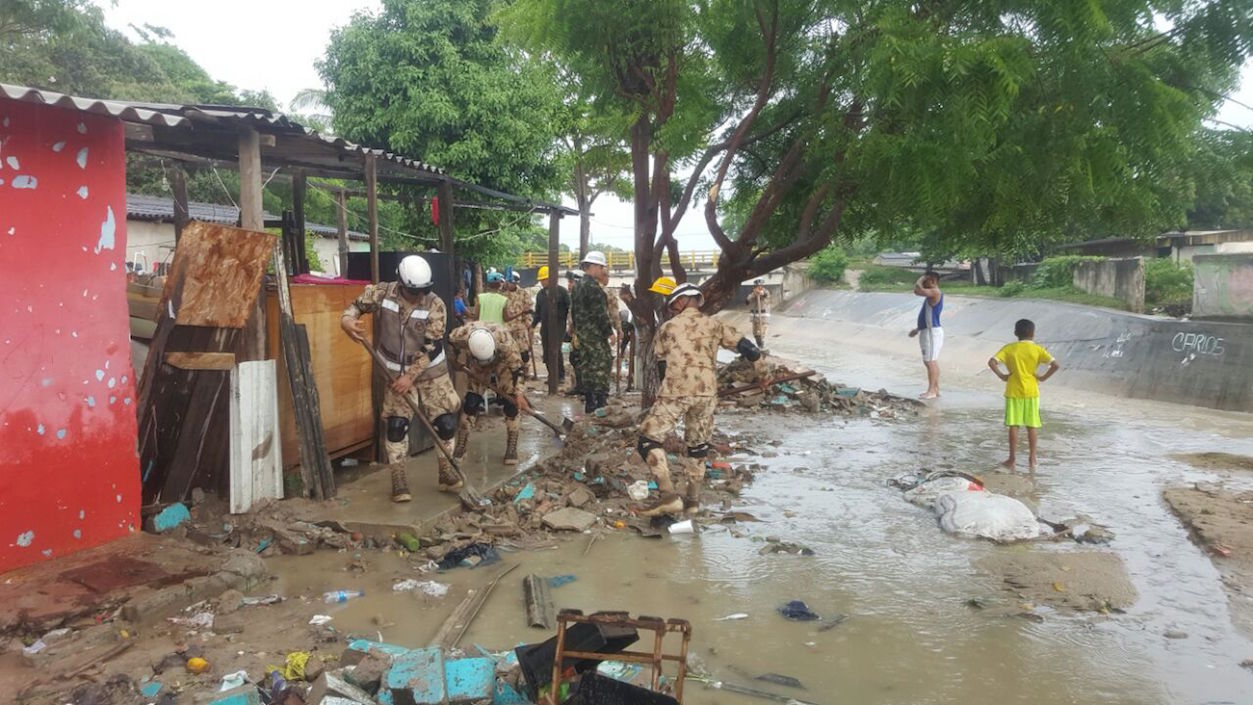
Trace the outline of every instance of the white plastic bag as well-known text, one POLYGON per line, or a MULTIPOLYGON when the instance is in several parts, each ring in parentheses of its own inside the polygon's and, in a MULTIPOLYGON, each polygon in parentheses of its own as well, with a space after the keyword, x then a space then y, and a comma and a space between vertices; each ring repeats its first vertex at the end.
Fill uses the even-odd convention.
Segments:
POLYGON ((955 492, 983 491, 979 485, 963 477, 951 476, 942 476, 925 481, 904 493, 904 498, 912 504, 927 509, 936 510, 935 502, 942 495, 955 492))
POLYGON ((985 491, 956 491, 940 495, 935 501, 935 510, 939 516, 939 523, 945 531, 960 535, 985 538, 1000 542, 1007 542, 1037 538, 1040 534, 1039 523, 1030 509, 1018 499, 985 491))

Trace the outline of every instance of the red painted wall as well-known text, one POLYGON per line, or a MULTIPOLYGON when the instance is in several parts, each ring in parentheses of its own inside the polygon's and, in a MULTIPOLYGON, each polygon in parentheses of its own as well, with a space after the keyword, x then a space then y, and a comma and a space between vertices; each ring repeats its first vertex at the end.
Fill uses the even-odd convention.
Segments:
POLYGON ((0 99, 0 572, 109 541, 139 529, 140 487, 136 446, 135 382, 130 362, 129 321, 125 290, 125 170, 123 125, 112 118, 0 99))

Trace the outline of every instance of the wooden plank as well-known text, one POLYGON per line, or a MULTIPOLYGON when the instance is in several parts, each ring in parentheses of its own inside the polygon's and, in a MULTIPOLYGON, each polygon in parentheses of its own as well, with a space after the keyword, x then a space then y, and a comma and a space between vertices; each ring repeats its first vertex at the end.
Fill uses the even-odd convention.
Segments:
POLYGON ((211 450, 215 444, 209 443, 218 410, 226 405, 229 392, 229 373, 216 371, 196 371, 188 374, 194 375, 194 383, 183 422, 179 426, 176 446, 171 461, 165 465, 167 469, 164 485, 160 493, 160 500, 164 502, 180 502, 186 499, 202 466, 202 457, 207 449, 211 450))
MULTIPOLYGON (((325 448, 333 457, 351 448, 359 448, 374 441, 375 429, 371 398, 371 364, 369 356, 340 329, 341 312, 361 294, 364 284, 289 285, 295 322, 306 329, 310 344, 310 369, 319 396, 325 448)), ((279 345, 279 317, 276 291, 270 291, 267 303, 271 357, 279 361, 279 400, 282 429, 283 456, 290 467, 295 465, 299 454, 293 404, 282 352, 279 345)))
MULTIPOLYGON (((263 187, 263 177, 261 161, 261 141, 259 133, 251 127, 245 127, 240 132, 238 144, 238 158, 240 182, 240 223, 244 229, 259 232, 264 230, 263 187)), ((241 360, 260 360, 265 358, 265 310, 260 295, 262 291, 259 276, 258 281, 253 287, 254 295, 250 313, 244 325, 245 331, 241 352, 241 360)), ((263 266, 269 250, 267 246, 259 259, 263 266)))
POLYGON ((371 260, 371 282, 376 284, 380 281, 379 260, 377 179, 377 159, 373 154, 365 156, 365 165, 364 176, 367 194, 367 211, 371 260))
POLYGON ((275 360, 244 362, 233 369, 231 376, 230 424, 231 436, 230 477, 230 513, 248 512, 256 501, 265 498, 283 498, 283 486, 281 450, 279 435, 275 360))
POLYGON ((292 176, 292 209, 295 221, 295 237, 296 245, 294 253, 296 257, 294 269, 289 271, 293 274, 302 274, 310 272, 306 246, 306 227, 305 204, 307 188, 307 179, 303 171, 297 169, 292 176))
POLYGON ((168 171, 173 198, 173 212, 176 247, 181 238, 183 232, 190 221, 188 202, 188 193, 185 172, 181 164, 174 162, 168 171))
POLYGON ((348 240, 347 213, 345 193, 342 188, 336 195, 337 211, 338 268, 337 274, 341 277, 346 277, 348 265, 348 258, 350 250, 348 240))
POLYGON ((207 370, 230 371, 235 367, 236 360, 234 352, 166 352, 164 363, 183 370, 207 370))
POLYGON ((280 345, 282 350, 292 397, 298 436, 302 479, 315 498, 328 499, 335 496, 333 472, 323 439, 319 399, 309 363, 309 351, 307 338, 303 338, 293 319, 291 298, 287 273, 281 247, 276 244, 273 255, 280 320, 280 345))
POLYGON ((174 291, 181 286, 180 296, 174 308, 177 324, 184 325, 243 329, 250 319, 275 239, 271 234, 194 221, 189 224, 177 249, 163 294, 163 299, 172 300, 174 291))

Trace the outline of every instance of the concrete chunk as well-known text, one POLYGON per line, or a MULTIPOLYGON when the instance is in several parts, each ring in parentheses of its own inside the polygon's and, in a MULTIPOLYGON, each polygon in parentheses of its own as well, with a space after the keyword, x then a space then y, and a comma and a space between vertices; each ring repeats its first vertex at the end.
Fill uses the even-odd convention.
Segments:
POLYGON ((579 486, 568 495, 568 501, 571 507, 580 508, 589 503, 594 501, 595 497, 591 491, 584 487, 579 486))
POLYGON ((444 671, 447 702, 451 705, 469 704, 492 699, 495 682, 495 664, 490 658, 465 658, 446 661, 444 671))
POLYGON ((383 676, 392 666, 392 659, 380 651, 371 651, 354 667, 345 673, 345 680, 369 693, 374 693, 379 689, 383 676))
POLYGON ((544 515, 543 524, 551 529, 559 531, 575 531, 580 532, 585 531, 595 524, 596 516, 588 512, 572 507, 566 507, 544 515))
POLYGON ((351 703, 365 705, 374 705, 375 701, 371 695, 344 680, 341 675, 334 672, 325 672, 312 684, 307 701, 310 705, 327 704, 331 698, 342 698, 351 703))
POLYGON ((397 658, 385 676, 384 685, 380 694, 380 701, 386 705, 443 705, 446 701, 443 654, 439 648, 425 648, 411 651, 397 658))

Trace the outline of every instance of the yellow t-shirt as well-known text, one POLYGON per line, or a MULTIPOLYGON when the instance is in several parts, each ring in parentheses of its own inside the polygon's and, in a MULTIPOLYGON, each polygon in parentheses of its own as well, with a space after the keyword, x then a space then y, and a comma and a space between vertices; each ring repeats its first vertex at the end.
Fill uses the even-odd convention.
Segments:
POLYGON ((1039 365, 1052 362, 1053 358, 1046 349, 1031 340, 1021 340, 1006 345, 995 354, 994 358, 1007 366, 1010 376, 1006 383, 1005 397, 1017 399, 1034 398, 1039 397, 1039 387, 1035 374, 1039 365))

